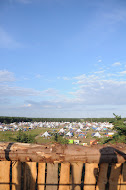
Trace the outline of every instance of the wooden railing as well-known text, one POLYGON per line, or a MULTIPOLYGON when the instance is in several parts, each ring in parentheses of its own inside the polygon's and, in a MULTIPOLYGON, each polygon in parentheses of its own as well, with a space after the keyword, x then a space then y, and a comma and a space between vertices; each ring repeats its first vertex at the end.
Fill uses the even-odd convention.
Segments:
POLYGON ((85 147, 77 145, 61 145, 57 144, 39 145, 35 145, 19 143, 0 143, 0 190, 126 190, 126 162, 125 164, 126 156, 126 145, 110 146, 95 146, 85 147))

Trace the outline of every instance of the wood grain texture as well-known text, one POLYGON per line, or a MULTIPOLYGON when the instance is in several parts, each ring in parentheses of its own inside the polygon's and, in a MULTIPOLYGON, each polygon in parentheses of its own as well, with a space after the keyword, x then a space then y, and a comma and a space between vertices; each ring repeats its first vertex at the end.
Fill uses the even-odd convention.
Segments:
POLYGON ((12 190, 21 190, 21 162, 17 162, 19 161, 12 163, 12 190))
POLYGON ((70 163, 61 163, 60 179, 59 186, 59 190, 70 190, 70 186, 66 184, 70 184, 70 163))
POLYGON ((98 172, 98 164, 96 163, 86 163, 85 166, 85 171, 84 186, 84 190, 95 190, 96 182, 96 176, 98 172))
POLYGON ((35 190, 36 178, 37 171, 36 168, 36 162, 27 162, 25 163, 24 164, 24 189, 22 190, 35 190))
POLYGON ((44 190, 45 186, 45 163, 38 163, 38 177, 37 182, 38 186, 37 184, 38 187, 38 190, 44 190))
POLYGON ((108 163, 102 163, 101 165, 100 163, 100 168, 98 178, 97 187, 96 185, 96 190, 105 190, 105 186, 107 183, 107 175, 108 167, 108 163))
POLYGON ((0 159, 1 161, 8 160, 12 161, 31 162, 53 163, 58 161, 59 163, 66 162, 73 162, 94 163, 124 163, 126 159, 126 145, 118 146, 113 146, 115 145, 109 146, 99 146, 101 145, 95 146, 96 145, 84 147, 79 145, 71 145, 51 144, 46 144, 40 145, 24 143, 1 143, 0 141, 0 159))
POLYGON ((0 190, 10 190, 10 183, 9 185, 10 181, 10 163, 12 162, 8 161, 1 161, 0 164, 0 190))
POLYGON ((58 188, 58 163, 52 164, 54 163, 48 163, 47 166, 47 173, 46 186, 46 190, 57 190, 58 188))
POLYGON ((125 162, 122 166, 122 173, 120 174, 118 184, 119 182, 118 189, 119 190, 126 190, 126 164, 125 162))
POLYGON ((112 164, 111 171, 109 179, 109 190, 114 190, 112 189, 117 190, 118 186, 119 177, 121 172, 121 164, 119 163, 115 163, 117 164, 112 164))
POLYGON ((71 163, 72 171, 72 186, 74 190, 81 190, 81 180, 82 175, 83 163, 79 162, 77 163, 71 163), (80 184, 80 185, 76 185, 76 184, 80 184))

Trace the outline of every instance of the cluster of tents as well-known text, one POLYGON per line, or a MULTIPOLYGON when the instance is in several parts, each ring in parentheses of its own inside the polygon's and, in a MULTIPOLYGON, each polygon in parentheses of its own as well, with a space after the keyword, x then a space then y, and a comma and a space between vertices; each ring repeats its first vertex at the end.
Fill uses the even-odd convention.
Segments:
MULTIPOLYGON (((58 133, 60 134, 58 135, 64 136, 64 135, 68 137, 72 137, 73 135, 73 131, 71 128, 70 131, 66 133, 65 129, 61 128, 58 133)), ((80 130, 82 129, 78 129, 74 132, 79 135, 77 136, 80 137, 85 137, 86 134, 85 133, 80 130)), ((42 137, 50 137, 51 136, 47 131, 42 135, 40 136, 42 137)))

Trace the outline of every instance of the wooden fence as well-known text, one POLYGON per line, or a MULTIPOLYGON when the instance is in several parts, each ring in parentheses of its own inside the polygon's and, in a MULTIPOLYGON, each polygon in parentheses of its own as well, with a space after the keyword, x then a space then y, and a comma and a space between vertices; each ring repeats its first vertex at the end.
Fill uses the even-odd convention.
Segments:
POLYGON ((0 190, 126 190, 126 147, 125 145, 115 146, 117 147, 111 146, 104 147, 98 146, 86 147, 75 145, 35 145, 15 143, 0 143, 0 190))

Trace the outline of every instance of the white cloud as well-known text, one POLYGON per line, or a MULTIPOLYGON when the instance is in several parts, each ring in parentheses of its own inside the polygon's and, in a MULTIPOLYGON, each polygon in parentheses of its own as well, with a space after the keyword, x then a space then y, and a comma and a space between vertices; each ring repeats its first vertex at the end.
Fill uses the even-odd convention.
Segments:
POLYGON ((0 70, 0 82, 10 82, 15 81, 14 74, 13 73, 6 70, 0 70))
POLYGON ((25 104, 22 106, 20 107, 24 107, 28 108, 32 106, 32 104, 25 104))
POLYGON ((68 77, 63 77, 63 80, 70 80, 70 78, 68 77))
POLYGON ((111 65, 113 66, 120 66, 122 64, 120 62, 116 62, 111 65))
POLYGON ((100 59, 99 58, 98 63, 101 63, 103 61, 100 59))
POLYGON ((1 86, 0 84, 0 96, 4 96, 8 97, 12 96, 10 97, 21 96, 23 97, 24 96, 37 96, 41 95, 41 91, 38 91, 30 88, 26 88, 15 86, 10 86, 6 84, 2 84, 1 86))
POLYGON ((23 47, 23 46, 12 38, 4 29, 0 27, 0 48, 9 48, 10 49, 23 47))
POLYGON ((103 70, 94 72, 96 74, 104 73, 105 71, 106 70, 103 70))
POLYGON ((111 12, 106 13, 108 12, 104 13, 103 12, 103 16, 107 19, 110 24, 115 24, 116 23, 125 21, 126 17, 126 14, 125 9, 121 8, 120 10, 119 8, 114 10, 111 12))
POLYGON ((36 78, 38 78, 39 79, 43 77, 44 76, 40 74, 36 74, 35 77, 36 78))
POLYGON ((126 73, 126 71, 124 71, 120 72, 121 75, 125 75, 126 73))
POLYGON ((86 75, 84 74, 81 75, 76 77, 74 77, 74 79, 81 80, 86 78, 86 75))
POLYGON ((59 92, 55 89, 51 88, 48 89, 43 91, 43 93, 51 95, 55 95, 59 92))
POLYGON ((57 78, 58 80, 62 78, 58 76, 57 78))
MULTIPOLYGON (((120 79, 116 77, 115 79, 105 79, 101 76, 91 75, 87 75, 89 76, 85 76, 85 78, 81 80, 77 80, 77 81, 72 84, 74 84, 79 85, 77 90, 76 90, 73 92, 70 93, 75 96, 75 98, 80 100, 82 103, 82 105, 104 105, 108 104, 109 105, 126 104, 125 93, 126 95, 126 83, 125 79, 123 80, 118 80, 120 79)), ((126 75, 126 71, 122 73, 126 75)), ((75 77, 77 78, 79 79, 79 77, 75 77)))

